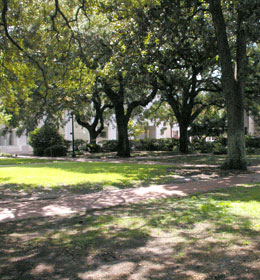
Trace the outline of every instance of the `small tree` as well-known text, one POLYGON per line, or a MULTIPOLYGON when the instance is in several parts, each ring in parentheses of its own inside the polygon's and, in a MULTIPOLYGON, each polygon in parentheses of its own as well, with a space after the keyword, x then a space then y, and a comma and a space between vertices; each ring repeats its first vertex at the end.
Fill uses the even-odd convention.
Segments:
POLYGON ((67 152, 67 147, 63 136, 59 134, 58 130, 55 126, 50 124, 46 124, 40 128, 38 128, 31 132, 29 136, 29 143, 33 148, 33 154, 37 156, 65 156, 67 152))

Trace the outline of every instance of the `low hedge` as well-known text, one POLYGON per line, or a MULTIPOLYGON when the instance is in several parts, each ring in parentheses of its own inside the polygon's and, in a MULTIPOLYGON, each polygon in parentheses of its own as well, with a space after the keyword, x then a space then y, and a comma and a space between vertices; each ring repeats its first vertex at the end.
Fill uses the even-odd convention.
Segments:
POLYGON ((43 155, 46 156, 52 157, 65 156, 67 155, 67 148, 65 146, 61 145, 54 145, 49 147, 45 149, 44 150, 43 155))
MULTIPOLYGON (((130 140, 130 147, 132 150, 139 151, 171 151, 176 150, 176 147, 178 147, 178 140, 176 139, 141 139, 139 140, 130 140)), ((99 143, 101 147, 101 151, 106 152, 115 152, 117 151, 118 141, 116 140, 106 140, 99 142, 99 143)))

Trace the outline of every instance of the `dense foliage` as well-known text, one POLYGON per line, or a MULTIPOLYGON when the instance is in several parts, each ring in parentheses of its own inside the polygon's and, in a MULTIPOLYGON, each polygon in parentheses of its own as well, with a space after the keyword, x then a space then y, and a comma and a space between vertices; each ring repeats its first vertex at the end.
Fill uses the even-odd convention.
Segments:
POLYGON ((180 128, 180 137, 179 148, 182 153, 188 153, 189 141, 188 129, 194 124, 205 127, 199 116, 215 106, 225 106, 227 123, 228 147, 227 167, 240 169, 246 167, 243 117, 244 113, 244 102, 251 114, 257 116, 258 103, 259 58, 259 26, 260 4, 258 0, 242 1, 201 0, 194 1, 171 0, 81 1, 58 0, 52 1, 19 1, 1 0, 0 5, 0 121, 8 122, 8 126, 17 128, 18 132, 34 130, 43 119, 58 125, 64 124, 64 111, 72 112, 80 125, 88 129, 91 140, 91 145, 95 145, 96 139, 113 114, 116 121, 118 140, 117 152, 118 156, 130 156, 130 147, 128 126, 140 106, 145 107, 156 98, 156 102, 170 106, 171 110, 166 110, 174 116, 167 119, 170 126, 176 121, 180 128), (254 102, 249 102, 250 96, 254 96, 254 102))
POLYGON ((53 125, 48 125, 46 124, 41 127, 36 129, 30 133, 29 138, 29 143, 33 148, 33 152, 35 156, 65 156, 67 153, 67 144, 63 137, 59 132, 57 128, 53 125))

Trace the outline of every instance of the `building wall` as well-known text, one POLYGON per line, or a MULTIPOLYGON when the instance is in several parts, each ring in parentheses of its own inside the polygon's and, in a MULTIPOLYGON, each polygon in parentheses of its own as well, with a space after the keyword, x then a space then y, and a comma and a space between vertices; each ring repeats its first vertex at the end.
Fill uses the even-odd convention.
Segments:
POLYGON ((255 136, 259 136, 260 134, 260 129, 255 123, 253 118, 249 116, 245 113, 244 118, 245 130, 246 134, 255 136))
POLYGON ((19 137, 16 135, 14 129, 13 131, 5 135, 1 135, 0 138, 0 152, 2 153, 21 154, 28 154, 32 153, 32 149, 30 145, 28 144, 27 137, 25 134, 23 134, 19 137))

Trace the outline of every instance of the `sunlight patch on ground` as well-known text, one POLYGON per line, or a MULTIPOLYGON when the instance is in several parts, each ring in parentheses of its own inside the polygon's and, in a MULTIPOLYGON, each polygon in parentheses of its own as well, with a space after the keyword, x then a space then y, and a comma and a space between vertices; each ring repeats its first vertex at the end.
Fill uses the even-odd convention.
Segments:
POLYGON ((136 265, 132 262, 121 262, 110 266, 112 265, 104 265, 102 266, 97 270, 84 273, 79 273, 78 275, 79 279, 85 280, 90 279, 105 279, 103 280, 116 279, 112 277, 123 277, 123 276, 131 274, 134 270, 136 265), (102 277, 102 278, 99 277, 103 276, 102 277))
POLYGON ((44 273, 53 273, 54 271, 54 265, 51 265, 42 263, 42 264, 37 265, 36 267, 32 269, 31 274, 32 275, 38 275, 44 273))
POLYGON ((150 193, 158 193, 166 195, 175 195, 182 196, 186 196, 188 195, 183 192, 178 190, 174 190, 174 187, 170 187, 172 188, 169 190, 166 189, 165 186, 161 185, 153 185, 149 187, 142 187, 135 190, 134 191, 135 194, 138 195, 146 195, 150 193))
POLYGON ((11 219, 15 217, 15 216, 11 210, 7 208, 5 208, 1 210, 0 213, 0 221, 4 221, 6 219, 11 219))
POLYGON ((44 216, 50 216, 55 215, 64 216, 62 215, 66 216, 66 215, 75 213, 77 212, 73 210, 69 207, 62 206, 56 205, 50 205, 43 208, 44 214, 44 216))

